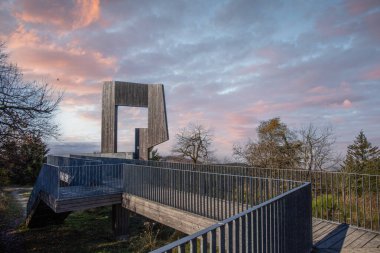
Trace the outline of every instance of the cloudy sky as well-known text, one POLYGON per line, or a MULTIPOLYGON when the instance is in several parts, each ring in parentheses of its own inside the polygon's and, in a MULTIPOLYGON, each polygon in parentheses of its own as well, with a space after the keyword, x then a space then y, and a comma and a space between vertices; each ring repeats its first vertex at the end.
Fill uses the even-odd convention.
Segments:
MULTIPOLYGON (((57 118, 63 132, 60 140, 51 146, 53 152, 94 151, 99 149, 102 81, 113 80, 147 83, 163 83, 165 87, 169 128, 171 141, 159 146, 160 153, 169 153, 177 130, 191 122, 197 122, 213 129, 215 137, 215 148, 220 158, 231 155, 233 143, 242 143, 249 138, 256 139, 255 129, 262 120, 279 117, 294 130, 311 122, 317 125, 332 125, 337 135, 337 149, 344 153, 346 148, 362 128, 373 144, 380 145, 380 0, 342 1, 229 1, 225 0, 211 1, 164 1, 78 0, 74 1, 46 0, 1 0, 0 5, 0 40, 6 42, 11 58, 24 72, 25 78, 49 83, 58 89, 66 91, 57 118)), ((132 150, 134 128, 147 126, 147 109, 122 108, 119 113, 119 143, 120 151, 132 150)))

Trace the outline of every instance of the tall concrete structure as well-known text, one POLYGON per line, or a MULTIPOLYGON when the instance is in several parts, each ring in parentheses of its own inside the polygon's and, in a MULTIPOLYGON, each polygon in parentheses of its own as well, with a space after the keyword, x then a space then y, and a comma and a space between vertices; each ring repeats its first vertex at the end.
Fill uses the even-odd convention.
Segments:
POLYGON ((163 84, 144 84, 114 81, 107 81, 103 83, 102 106, 102 118, 101 141, 101 153, 117 153, 117 132, 118 110, 118 106, 143 107, 148 108, 148 128, 139 128, 135 129, 135 158, 139 159, 148 160, 150 152, 154 146, 169 140, 164 90, 163 84))

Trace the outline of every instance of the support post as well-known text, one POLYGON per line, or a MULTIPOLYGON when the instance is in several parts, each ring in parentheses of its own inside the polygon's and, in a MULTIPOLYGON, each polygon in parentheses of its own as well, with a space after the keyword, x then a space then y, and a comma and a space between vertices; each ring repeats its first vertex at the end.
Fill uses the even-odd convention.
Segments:
POLYGON ((130 211, 125 208, 123 208, 121 204, 114 204, 116 205, 112 205, 112 226, 114 233, 115 236, 119 239, 126 239, 128 231, 128 230, 130 211))

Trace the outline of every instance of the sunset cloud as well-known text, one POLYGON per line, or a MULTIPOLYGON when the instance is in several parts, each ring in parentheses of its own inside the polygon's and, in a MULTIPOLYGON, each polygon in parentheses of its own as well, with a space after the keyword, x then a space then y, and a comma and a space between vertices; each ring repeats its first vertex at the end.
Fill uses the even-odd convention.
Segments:
POLYGON ((66 1, 54 0, 50 1, 36 0, 16 0, 15 7, 13 11, 15 16, 22 22, 51 26, 63 30, 73 30, 85 27, 97 21, 100 16, 100 4, 99 0, 84 0, 66 1))
MULTIPOLYGON (((168 154, 175 139, 175 133, 191 121, 203 124, 214 129, 215 143, 219 157, 230 156, 233 144, 256 138, 255 129, 261 121, 280 116, 292 129, 311 122, 318 125, 333 124, 338 136, 338 148, 342 150, 362 128, 373 143, 380 139, 377 126, 380 121, 380 84, 380 48, 380 5, 378 0, 335 0, 326 2, 314 1, 299 1, 283 3, 262 1, 126 1, 72 0, 68 1, 16 0, 5 0, 0 3, 0 40, 6 41, 11 60, 22 69, 27 79, 50 83, 56 88, 66 92, 57 118, 62 130, 61 142, 88 142, 92 145, 80 145, 83 149, 98 148, 100 139, 101 89, 103 80, 119 80, 147 83, 163 83, 165 87, 170 137, 170 141, 159 146, 160 153, 168 154)), ((132 128, 144 121, 145 114, 121 111, 122 120, 121 129, 123 148, 132 147, 133 141, 128 139, 132 128)))

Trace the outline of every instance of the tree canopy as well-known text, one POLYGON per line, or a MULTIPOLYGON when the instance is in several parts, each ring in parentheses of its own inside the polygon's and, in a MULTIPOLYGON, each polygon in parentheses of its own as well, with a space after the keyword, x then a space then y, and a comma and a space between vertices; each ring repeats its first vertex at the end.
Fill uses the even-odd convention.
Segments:
POLYGON ((235 145, 233 150, 234 156, 245 160, 249 165, 268 168, 294 168, 298 166, 299 160, 298 152, 302 144, 297 139, 295 133, 289 129, 285 123, 281 122, 280 118, 274 118, 266 121, 262 121, 256 130, 257 132, 258 138, 257 142, 250 140, 244 145, 246 146, 235 145))

